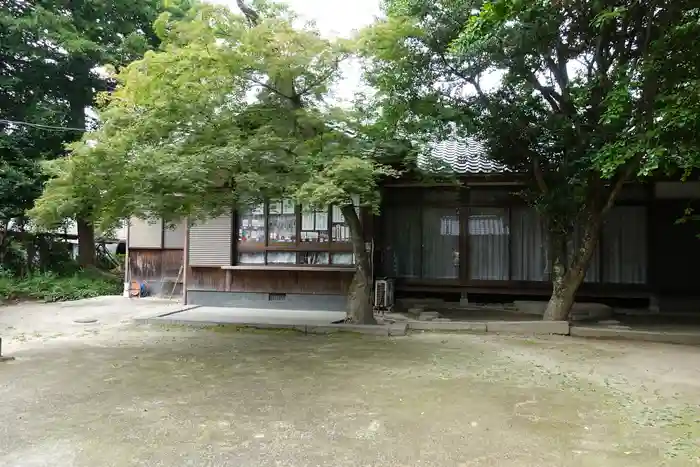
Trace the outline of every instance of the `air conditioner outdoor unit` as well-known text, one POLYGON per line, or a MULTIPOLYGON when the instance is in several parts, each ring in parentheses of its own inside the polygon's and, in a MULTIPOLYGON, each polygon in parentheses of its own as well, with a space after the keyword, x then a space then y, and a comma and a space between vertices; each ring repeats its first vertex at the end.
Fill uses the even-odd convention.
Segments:
POLYGON ((394 302, 394 283, 393 279, 379 279, 375 280, 374 295, 374 310, 384 312, 389 311, 393 308, 394 302))

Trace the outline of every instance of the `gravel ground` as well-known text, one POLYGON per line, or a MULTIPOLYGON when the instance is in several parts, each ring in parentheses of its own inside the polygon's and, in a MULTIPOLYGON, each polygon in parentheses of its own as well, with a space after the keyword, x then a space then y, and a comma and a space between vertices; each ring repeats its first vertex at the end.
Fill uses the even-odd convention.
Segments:
POLYGON ((0 365, 0 466, 365 466, 644 467, 700 465, 700 348, 654 344, 587 341, 562 337, 543 339, 486 335, 417 334, 392 339, 350 335, 306 336, 290 332, 243 331, 233 328, 197 329, 133 325, 131 318, 172 310, 176 304, 111 298, 63 305, 28 305, 0 308, 0 333, 5 339, 5 350, 18 360, 0 365), (73 318, 100 318, 96 324, 76 324, 73 318))

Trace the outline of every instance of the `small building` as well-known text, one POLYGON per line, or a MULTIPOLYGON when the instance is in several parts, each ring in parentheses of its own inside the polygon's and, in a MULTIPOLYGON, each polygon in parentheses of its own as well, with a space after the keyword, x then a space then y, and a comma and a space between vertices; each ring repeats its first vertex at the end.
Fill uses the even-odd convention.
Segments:
MULTIPOLYGON (((365 228, 366 244, 372 253, 374 277, 393 277, 397 295, 437 296, 456 301, 469 297, 483 297, 493 300, 529 297, 545 299, 551 294, 550 269, 546 236, 536 213, 517 194, 524 180, 482 156, 481 152, 458 142, 436 144, 432 156, 457 174, 460 183, 428 184, 407 180, 393 180, 382 187, 382 205, 379 217, 358 209, 365 228)), ((345 296, 355 268, 348 228, 337 206, 313 210, 286 200, 272 200, 244 211, 232 212, 190 227, 188 236, 184 223, 173 226, 135 219, 131 223, 128 242, 129 278, 146 282, 153 293, 179 294, 185 282, 188 303, 224 306, 249 306, 341 310, 345 308, 345 296), (188 267, 184 270, 186 249, 188 267)), ((624 301, 680 309, 698 295, 696 271, 700 262, 699 225, 677 222, 687 209, 700 201, 700 182, 659 181, 626 185, 606 219, 598 247, 578 296, 583 300, 624 301)))

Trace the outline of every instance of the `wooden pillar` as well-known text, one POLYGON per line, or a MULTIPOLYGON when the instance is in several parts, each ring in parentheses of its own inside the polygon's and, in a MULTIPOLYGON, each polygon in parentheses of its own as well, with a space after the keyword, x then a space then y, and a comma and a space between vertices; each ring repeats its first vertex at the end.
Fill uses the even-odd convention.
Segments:
POLYGON ((190 227, 191 225, 189 217, 185 224, 185 237, 183 249, 182 292, 182 296, 183 304, 186 305, 188 304, 188 290, 189 268, 189 255, 190 233, 190 227))
POLYGON ((225 274, 225 281, 226 281, 225 285, 225 289, 226 293, 231 291, 232 277, 232 270, 230 269, 226 269, 225 274))
POLYGON ((126 224, 126 246, 125 251, 124 278, 123 297, 130 297, 130 284, 131 280, 130 261, 130 219, 127 219, 126 224))
POLYGON ((650 295, 650 310, 654 311, 658 311, 658 280, 656 276, 657 267, 656 266, 656 255, 654 247, 657 243, 655 226, 657 222, 657 202, 655 198, 654 182, 647 184, 646 197, 646 227, 646 277, 647 289, 650 295))
POLYGON ((459 238, 460 264, 459 274, 460 284, 465 284, 469 282, 469 233, 468 229, 469 203, 469 188, 463 185, 460 187, 459 200, 459 214, 460 234, 459 238))

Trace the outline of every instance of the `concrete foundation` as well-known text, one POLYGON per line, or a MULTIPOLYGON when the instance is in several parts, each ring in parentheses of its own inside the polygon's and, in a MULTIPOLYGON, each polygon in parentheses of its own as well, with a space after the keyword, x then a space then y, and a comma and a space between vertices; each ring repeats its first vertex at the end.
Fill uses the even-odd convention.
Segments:
POLYGON ((289 294, 271 295, 267 293, 229 292, 202 290, 188 290, 188 304, 217 307, 233 307, 287 310, 341 311, 346 311, 347 300, 345 296, 339 295, 299 294, 289 294))
POLYGON ((576 337, 581 337, 603 339, 609 339, 628 340, 652 342, 691 345, 700 345, 700 333, 696 332, 638 330, 632 329, 610 328, 590 326, 591 327, 579 326, 572 326, 570 330, 570 335, 576 337))
POLYGON ((570 330, 569 322, 565 321, 491 321, 486 323, 487 332, 520 334, 547 335, 551 334, 564 335, 568 335, 570 330))
POLYGON ((487 332, 487 323, 467 322, 411 322, 409 325, 409 330, 422 331, 460 332, 484 333, 487 332))

